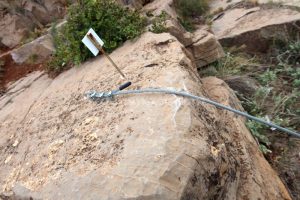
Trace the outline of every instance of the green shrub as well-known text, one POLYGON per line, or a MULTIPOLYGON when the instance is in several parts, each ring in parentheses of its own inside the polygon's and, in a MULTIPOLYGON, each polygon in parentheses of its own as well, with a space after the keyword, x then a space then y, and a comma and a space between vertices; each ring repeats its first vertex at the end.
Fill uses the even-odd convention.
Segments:
MULTIPOLYGON (((294 41, 276 41, 276 42, 269 54, 263 57, 253 57, 241 52, 243 50, 243 46, 229 49, 232 53, 228 53, 220 60, 210 65, 216 71, 210 70, 212 73, 209 75, 215 75, 222 78, 234 75, 246 75, 259 80, 260 86, 252 96, 238 93, 237 94, 244 108, 249 114, 260 118, 264 117, 267 121, 270 120, 276 124, 290 129, 299 130, 300 126, 300 40, 294 41), (269 65, 269 69, 265 70, 266 62, 269 65)), ((247 126, 260 145, 260 150, 266 154, 270 152, 268 148, 272 146, 267 136, 275 133, 279 130, 272 129, 253 121, 247 122, 247 126)), ((201 69, 201 75, 203 75, 203 69, 201 69)))
POLYGON ((288 43, 284 42, 279 40, 280 41, 276 41, 275 47, 277 50, 277 54, 279 55, 276 55, 277 61, 281 64, 287 65, 285 64, 294 65, 299 65, 300 63, 300 40, 292 41, 291 41, 288 43))
POLYGON ((80 3, 70 6, 68 10, 68 15, 67 24, 59 31, 53 29, 52 33, 54 40, 56 51, 49 65, 50 70, 54 70, 58 71, 70 64, 78 64, 88 59, 88 58, 93 56, 81 41, 89 29, 92 27, 103 40, 105 49, 110 52, 127 40, 132 39, 141 34, 145 25, 145 19, 136 12, 120 6, 119 4, 112 0, 81 0, 80 3))
POLYGON ((277 76, 275 71, 272 71, 268 69, 268 70, 261 75, 259 77, 259 81, 264 85, 265 85, 269 84, 277 79, 277 76))
POLYGON ((208 9, 209 9, 207 0, 175 0, 175 6, 182 17, 186 18, 191 17, 196 17, 205 14, 208 9))
POLYGON ((166 25, 166 21, 168 16, 166 12, 164 10, 162 13, 153 20, 153 24, 150 30, 152 32, 156 33, 160 33, 167 32, 166 25))
POLYGON ((250 120, 248 120, 246 124, 246 125, 251 132, 253 136, 257 139, 259 143, 259 147, 260 149, 264 154, 271 153, 271 150, 269 150, 268 146, 271 144, 268 138, 264 135, 265 126, 260 123, 250 120))
POLYGON ((183 27, 184 27, 186 31, 191 32, 195 31, 195 28, 193 24, 191 19, 186 18, 182 19, 183 18, 178 17, 178 20, 183 27))

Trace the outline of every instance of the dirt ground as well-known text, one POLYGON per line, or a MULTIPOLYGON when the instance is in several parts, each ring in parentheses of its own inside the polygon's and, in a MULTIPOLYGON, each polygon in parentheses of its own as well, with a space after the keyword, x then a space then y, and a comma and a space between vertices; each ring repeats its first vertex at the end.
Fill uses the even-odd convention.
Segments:
POLYGON ((1 62, 2 60, 4 64, 1 71, 0 72, 0 95, 4 93, 8 84, 18 80, 23 77, 24 77, 28 74, 35 71, 44 70, 45 68, 45 64, 18 64, 14 63, 10 55, 5 55, 7 56, 3 56, 1 62))
POLYGON ((300 166, 300 139, 295 138, 282 135, 283 134, 273 134, 270 138, 272 144, 271 149, 273 154, 265 156, 269 162, 270 162, 271 166, 275 169, 293 197, 295 199, 300 199, 300 170, 299 172, 300 166))

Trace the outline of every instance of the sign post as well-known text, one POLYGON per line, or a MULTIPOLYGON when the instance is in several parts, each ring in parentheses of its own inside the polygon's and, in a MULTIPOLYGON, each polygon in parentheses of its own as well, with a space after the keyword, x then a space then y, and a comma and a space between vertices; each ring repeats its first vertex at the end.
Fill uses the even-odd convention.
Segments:
POLYGON ((100 38, 95 32, 92 28, 91 28, 83 39, 82 41, 95 56, 97 56, 100 51, 102 52, 104 56, 108 58, 108 59, 120 74, 124 79, 126 78, 125 76, 116 64, 111 58, 105 51, 103 48, 104 43, 100 38))

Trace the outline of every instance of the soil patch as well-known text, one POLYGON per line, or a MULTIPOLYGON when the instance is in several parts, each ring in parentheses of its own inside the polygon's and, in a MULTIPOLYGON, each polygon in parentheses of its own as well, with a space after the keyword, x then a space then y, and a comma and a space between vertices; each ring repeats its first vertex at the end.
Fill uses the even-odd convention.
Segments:
POLYGON ((44 70, 45 69, 44 64, 16 64, 12 59, 10 55, 6 55, 1 58, 1 59, 3 62, 3 64, 0 76, 0 95, 1 93, 3 94, 6 89, 7 84, 11 82, 15 81, 21 78, 34 71, 44 70))

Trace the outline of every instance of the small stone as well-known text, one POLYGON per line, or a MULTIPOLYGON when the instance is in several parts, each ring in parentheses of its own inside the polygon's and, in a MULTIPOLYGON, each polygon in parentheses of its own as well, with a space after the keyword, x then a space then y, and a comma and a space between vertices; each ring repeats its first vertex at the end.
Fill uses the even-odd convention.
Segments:
POLYGON ((20 141, 16 140, 15 141, 12 146, 14 147, 18 146, 19 142, 20 141))
POLYGON ((11 160, 12 156, 13 155, 9 155, 5 160, 4 164, 5 163, 6 164, 11 160))
POLYGON ((96 140, 98 138, 97 133, 93 133, 89 135, 89 139, 92 141, 96 140))
POLYGON ((211 152, 213 155, 213 156, 217 157, 218 155, 221 150, 216 148, 217 147, 211 146, 211 152))
POLYGON ((50 145, 49 150, 50 154, 53 154, 58 151, 59 147, 65 142, 62 140, 58 140, 56 141, 51 144, 50 145))

